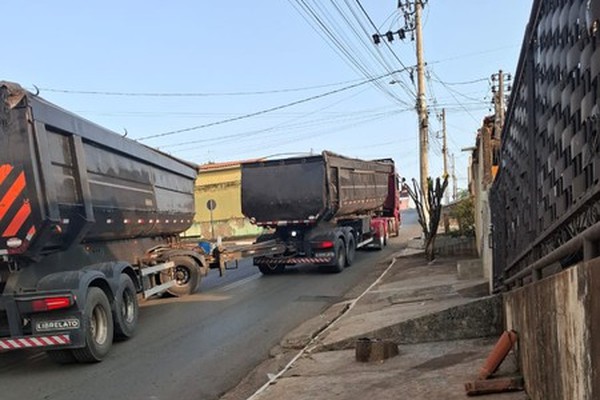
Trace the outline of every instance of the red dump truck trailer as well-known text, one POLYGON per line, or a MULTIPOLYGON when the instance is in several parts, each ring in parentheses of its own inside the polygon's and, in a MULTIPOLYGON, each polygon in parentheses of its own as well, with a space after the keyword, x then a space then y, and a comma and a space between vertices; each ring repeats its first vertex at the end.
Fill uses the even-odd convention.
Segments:
POLYGON ((386 245, 389 236, 398 234, 400 219, 397 176, 392 160, 365 161, 345 157, 326 151, 319 155, 246 163, 242 165, 242 213, 257 225, 269 228, 274 232, 258 237, 258 241, 273 241, 283 246, 280 253, 254 257, 254 262, 263 274, 281 273, 287 265, 304 264, 317 264, 332 272, 340 272, 352 263, 357 249, 368 246, 374 246, 381 249, 386 245))
POLYGON ((191 226, 194 210, 193 195, 196 166, 177 159, 111 132, 54 105, 12 83, 0 82, 0 351, 39 347, 46 349, 51 359, 60 362, 98 362, 109 352, 114 336, 128 338, 135 331, 138 314, 138 293, 146 297, 167 291, 175 295, 183 295, 195 290, 201 276, 209 268, 200 251, 178 246, 178 234, 191 226))

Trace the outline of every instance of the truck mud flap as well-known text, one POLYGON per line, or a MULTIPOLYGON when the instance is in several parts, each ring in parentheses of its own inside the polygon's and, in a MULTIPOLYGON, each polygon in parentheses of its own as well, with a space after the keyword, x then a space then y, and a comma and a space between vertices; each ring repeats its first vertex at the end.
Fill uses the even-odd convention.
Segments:
POLYGON ((31 348, 50 348, 54 349, 83 347, 84 341, 84 335, 82 329, 82 316, 80 312, 73 312, 57 313, 49 312, 31 316, 31 322, 32 330, 31 334, 22 336, 4 337, 0 338, 0 352, 31 348))

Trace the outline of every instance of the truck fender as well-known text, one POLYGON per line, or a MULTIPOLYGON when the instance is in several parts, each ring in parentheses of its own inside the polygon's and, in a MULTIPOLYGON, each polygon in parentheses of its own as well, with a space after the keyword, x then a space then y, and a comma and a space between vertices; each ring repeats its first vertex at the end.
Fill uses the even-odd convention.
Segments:
POLYGON ((319 231, 311 232, 311 234, 306 237, 307 240, 312 241, 325 240, 329 240, 334 241, 340 238, 346 242, 347 237, 346 230, 350 229, 352 228, 336 228, 338 227, 332 229, 319 231))
POLYGON ((94 282, 105 291, 108 290, 107 297, 112 298, 114 292, 111 293, 112 289, 108 283, 106 277, 102 272, 95 270, 80 270, 78 271, 67 271, 50 274, 42 278, 36 286, 36 290, 40 292, 67 290, 71 291, 76 297, 76 303, 78 308, 82 309, 85 304, 88 287, 94 282))
POLYGON ((388 231, 387 227, 387 223, 385 219, 378 218, 374 218, 371 222, 371 228, 373 232, 374 235, 378 237, 381 235, 385 235, 388 231))
POLYGON ((83 268, 84 271, 92 271, 92 270, 101 272, 105 277, 113 293, 116 293, 119 285, 121 274, 125 273, 130 276, 137 290, 141 290, 140 283, 132 266, 126 262, 119 261, 115 262, 108 262, 93 264, 83 268))
POLYGON ((191 258, 195 261, 199 268, 201 275, 203 276, 207 275, 208 271, 208 264, 205 259, 203 255, 193 251, 189 250, 175 249, 170 249, 172 250, 167 250, 160 253, 160 260, 168 261, 171 257, 180 256, 186 256, 191 258))
POLYGON ((352 227, 336 227, 330 230, 318 232, 315 236, 311 237, 310 240, 330 240, 334 241, 338 239, 342 239, 346 244, 349 236, 353 233, 352 227))

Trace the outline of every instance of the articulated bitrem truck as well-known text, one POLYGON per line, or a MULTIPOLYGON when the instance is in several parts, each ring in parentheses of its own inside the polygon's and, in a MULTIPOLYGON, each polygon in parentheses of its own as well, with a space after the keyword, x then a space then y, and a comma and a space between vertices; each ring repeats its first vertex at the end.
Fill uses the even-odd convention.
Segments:
POLYGON ((278 253, 254 257, 254 262, 263 274, 281 273, 288 265, 303 264, 316 264, 331 272, 340 272, 353 263, 357 249, 371 245, 381 250, 385 246, 390 235, 397 235, 400 224, 398 188, 398 179, 392 160, 366 161, 344 157, 327 151, 319 155, 246 163, 242 165, 242 212, 255 224, 269 228, 272 232, 259 237, 257 241, 274 241, 284 248, 278 253))
POLYGON ((271 227, 274 232, 260 237, 256 244, 244 246, 219 246, 207 251, 200 244, 181 241, 179 235, 191 226, 194 210, 194 183, 198 167, 123 137, 56 106, 12 83, 0 81, 0 351, 40 348, 56 363, 100 362, 110 351, 114 338, 128 339, 135 333, 138 317, 138 299, 166 293, 177 296, 193 293, 209 268, 219 268, 222 274, 227 262, 252 257, 264 274, 279 272, 288 264, 317 263, 337 272, 352 263, 356 249, 370 244, 383 249, 390 234, 397 234, 399 225, 398 184, 391 160, 369 162, 345 158, 326 152, 319 156, 245 164, 242 173, 242 207, 246 216, 259 225, 271 227))
POLYGON ((60 363, 100 361, 108 353, 114 337, 129 338, 136 328, 138 313, 138 293, 146 297, 165 292, 181 296, 195 291, 201 276, 206 273, 208 265, 202 253, 179 245, 178 234, 191 226, 194 209, 193 194, 196 166, 177 159, 111 132, 54 105, 12 83, 0 82, 0 351, 37 347, 46 349, 50 358, 60 363))

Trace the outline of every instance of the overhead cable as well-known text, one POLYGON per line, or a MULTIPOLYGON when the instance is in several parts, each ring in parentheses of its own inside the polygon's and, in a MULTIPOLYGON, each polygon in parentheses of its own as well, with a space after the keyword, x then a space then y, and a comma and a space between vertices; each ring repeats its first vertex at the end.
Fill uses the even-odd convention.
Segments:
MULTIPOLYGON (((305 103, 339 93, 355 88, 389 76, 392 74, 388 73, 383 75, 369 79, 364 80, 360 82, 327 92, 281 105, 258 111, 234 117, 208 123, 180 129, 159 133, 138 138, 138 140, 145 140, 168 136, 174 135, 180 133, 193 131, 246 119, 257 116, 305 103)), ((392 73, 401 72, 399 71, 393 71, 392 73)))
POLYGON ((344 81, 334 83, 294 88, 289 88, 255 91, 221 92, 181 92, 177 93, 161 92, 135 92, 113 91, 103 91, 81 90, 50 88, 39 87, 40 92, 51 92, 69 94, 94 95, 113 96, 148 97, 205 97, 228 96, 247 96, 271 94, 305 91, 330 87, 338 86, 359 81, 359 79, 344 81))

